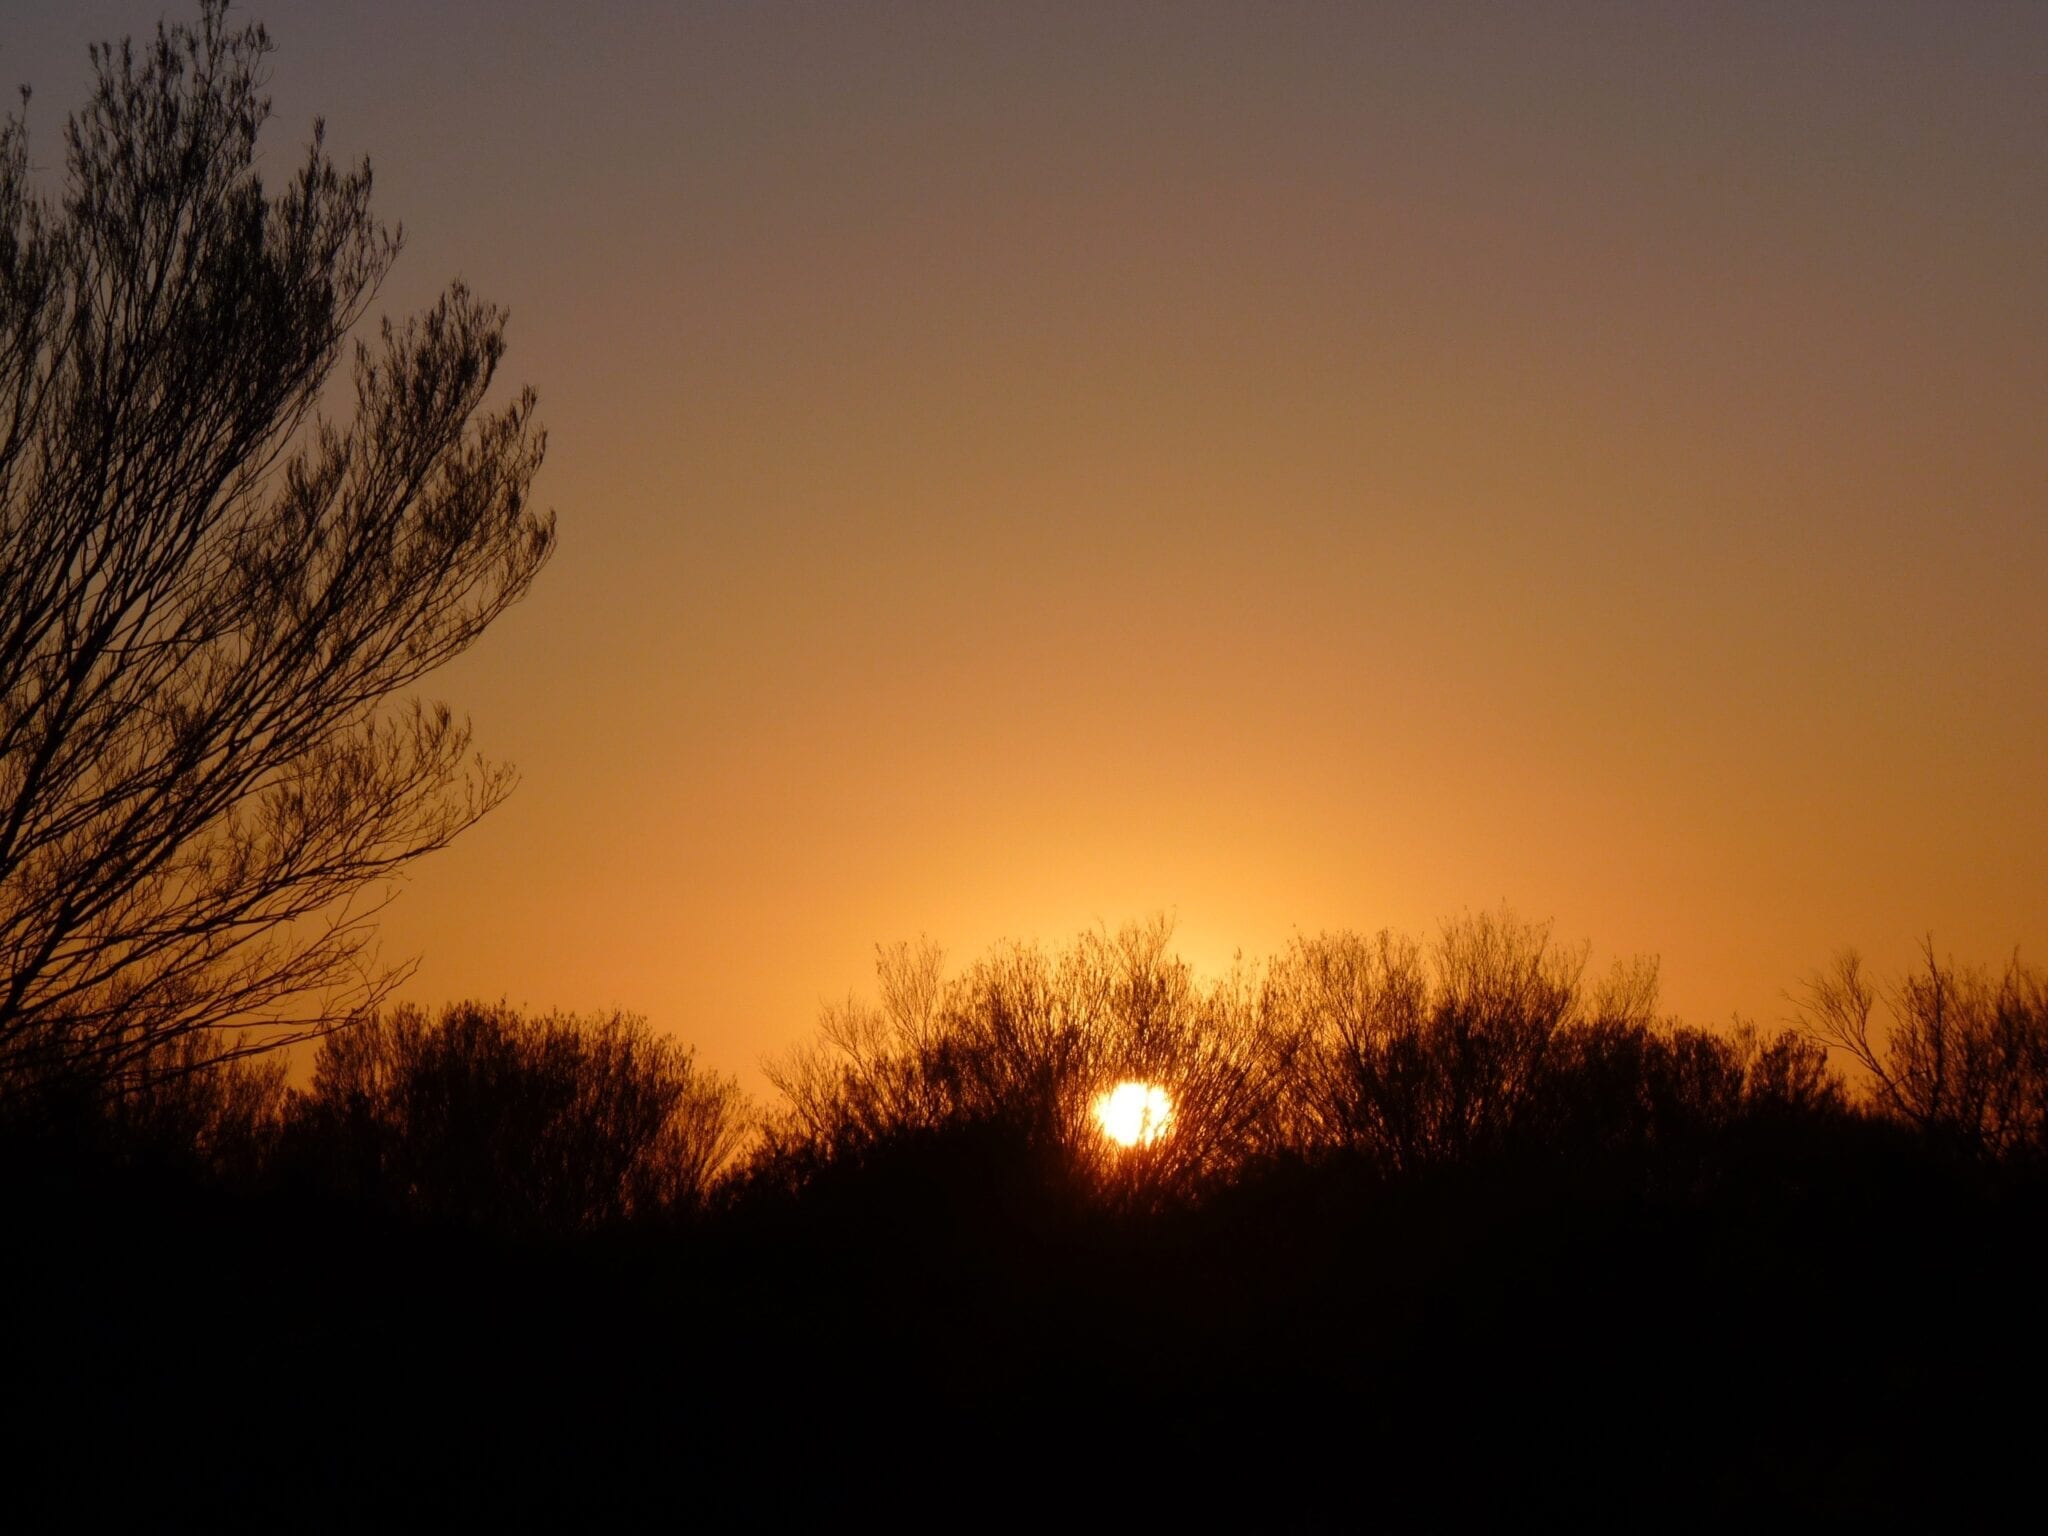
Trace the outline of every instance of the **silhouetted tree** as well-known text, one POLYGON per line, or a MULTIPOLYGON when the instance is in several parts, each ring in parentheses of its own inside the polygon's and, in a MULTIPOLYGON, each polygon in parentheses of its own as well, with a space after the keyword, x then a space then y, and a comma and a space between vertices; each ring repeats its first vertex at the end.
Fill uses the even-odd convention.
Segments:
POLYGON ((787 1170, 862 1155, 899 1137, 973 1124, 1006 1124, 1022 1146, 1057 1150, 1068 1165, 1129 1198, 1186 1191, 1234 1167, 1269 1137, 1275 1100, 1290 1057, 1287 1042, 1271 1036, 1256 988, 1238 971, 1205 992, 1169 947, 1171 925, 1156 921, 1107 933, 1086 933, 1058 956, 1032 945, 1002 945, 957 977, 945 978, 936 948, 900 946, 879 954, 880 1002, 853 1001, 824 1011, 820 1041, 767 1068, 787 1107, 767 1131, 762 1158, 787 1170), (1124 1080, 1157 1083, 1173 1101, 1171 1129, 1147 1145, 1117 1150, 1092 1117, 1096 1098, 1124 1080))
POLYGON ((631 1014, 527 1016, 506 1007, 467 1003, 445 1009, 436 1017, 404 1005, 323 1039, 311 1086, 292 1111, 293 1158, 341 1194, 431 1221, 513 1233, 568 1234, 626 1220, 696 1210, 737 1146, 747 1121, 737 1084, 697 1067, 691 1052, 631 1014))
POLYGON ((1300 940, 1268 972, 1265 1002, 1272 1036, 1299 1040, 1284 1109, 1285 1136, 1297 1148, 1344 1148, 1391 1175, 1503 1156, 1584 1158, 1696 1148, 1750 1115, 1820 1115, 1839 1110, 1839 1091, 1819 1051, 1789 1033, 1765 1042, 1749 1027, 1721 1036, 1658 1017, 1656 965, 1643 959, 1617 965, 1597 987, 1584 984, 1585 950, 1555 947, 1547 929, 1500 913, 1468 916, 1446 924, 1432 949, 1385 931, 1372 940, 1345 933, 1300 940))
POLYGON ((188 1159, 212 1174, 251 1182, 266 1172, 282 1132, 290 1100, 285 1059, 278 1055, 221 1058, 218 1044, 199 1034, 167 1035, 127 1066, 116 1095, 102 1103, 101 1110, 115 1145, 126 1153, 173 1163, 188 1159))
POLYGON ((353 396, 337 419, 317 409, 324 386, 400 245, 371 215, 369 166, 338 169, 314 137, 290 182, 268 190, 257 173, 265 31, 228 25, 224 0, 206 0, 196 25, 160 26, 152 45, 96 47, 97 91, 66 128, 66 180, 54 199, 35 187, 23 114, 0 121, 0 1088, 70 1076, 108 1085, 147 1063, 203 1064, 320 1032, 365 1012, 392 981, 367 951, 381 878, 475 822, 510 789, 510 771, 470 760, 470 730, 443 707, 393 698, 470 644, 530 583, 553 547, 553 519, 527 507, 543 448, 530 393, 493 412, 481 409, 503 349, 502 314, 455 285, 429 312, 353 350, 353 396))
POLYGON ((1842 1051, 1866 1073, 1876 1107, 1885 1114, 1973 1152, 1995 1157, 2048 1155, 2048 977, 2013 958, 1996 982, 1982 967, 1964 967, 1938 959, 1931 937, 1922 947, 1922 967, 1882 993, 1891 1020, 1881 1033, 1873 1033, 1872 1015, 1881 993, 1866 976, 1855 950, 1839 953, 1832 968, 1809 978, 1799 1003, 1800 1022, 1814 1042, 1842 1051))
MULTIPOLYGON (((1485 913, 1448 924, 1428 956, 1415 941, 1384 933, 1371 941, 1347 934, 1302 941, 1272 969, 1268 1003, 1304 1041, 1297 1095, 1310 1139, 1354 1148, 1392 1172, 1465 1159, 1498 1148, 1529 1110, 1556 1034, 1581 1013, 1584 952, 1557 949, 1544 928, 1485 913)), ((1642 1004, 1636 995, 1618 991, 1617 1009, 1642 1004)), ((1639 985, 1624 971, 1616 988, 1639 985)))
POLYGON ((291 1101, 285 1060, 277 1054, 240 1056, 198 1033, 165 1035, 129 1061, 114 1083, 76 1077, 38 1084, 36 1092, 0 1100, 0 1139, 13 1143, 12 1156, 52 1166, 146 1169, 252 1185, 269 1170, 291 1101))

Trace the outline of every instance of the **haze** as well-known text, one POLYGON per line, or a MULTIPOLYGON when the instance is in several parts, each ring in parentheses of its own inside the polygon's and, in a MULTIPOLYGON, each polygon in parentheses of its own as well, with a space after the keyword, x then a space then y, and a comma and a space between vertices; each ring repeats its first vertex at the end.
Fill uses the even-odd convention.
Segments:
MULTIPOLYGON (((1048 939, 1165 910, 1203 971, 1327 927, 1411 929, 1503 901, 1606 954, 1661 954, 1667 1006, 1695 1022, 1783 1015, 1782 991, 1849 941, 1892 970, 1922 934, 1971 959, 2048 951, 2048 632, 2039 601, 2048 560, 2048 9, 2035 5, 1500 6, 267 4, 252 8, 276 36, 269 160, 285 175, 316 112, 339 151, 373 157, 381 212, 410 233, 384 307, 409 314, 457 275, 513 310, 507 381, 540 389, 562 550, 532 596, 435 686, 524 777, 511 803, 412 874, 385 927, 386 956, 423 955, 409 996, 641 1011, 735 1072, 810 1034, 820 1000, 866 986, 875 942, 928 934, 965 959, 1001 936, 1048 939)), ((34 143, 55 166, 62 114, 86 97, 89 40, 150 32, 163 5, 27 0, 0 17, 0 81, 32 83, 34 143)))

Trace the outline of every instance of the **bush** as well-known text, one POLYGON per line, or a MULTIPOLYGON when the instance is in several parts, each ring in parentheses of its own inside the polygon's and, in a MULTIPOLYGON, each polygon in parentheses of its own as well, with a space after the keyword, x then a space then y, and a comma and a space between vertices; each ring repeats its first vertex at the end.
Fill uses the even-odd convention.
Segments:
POLYGON ((744 1108, 736 1084, 697 1068, 692 1053, 633 1015, 527 1017, 506 1006, 464 1003, 433 1017, 406 1006, 323 1040, 310 1089, 295 1106, 293 1159, 331 1190, 431 1222, 513 1233, 563 1235, 626 1221, 693 1212, 701 1207, 744 1131, 744 1108))

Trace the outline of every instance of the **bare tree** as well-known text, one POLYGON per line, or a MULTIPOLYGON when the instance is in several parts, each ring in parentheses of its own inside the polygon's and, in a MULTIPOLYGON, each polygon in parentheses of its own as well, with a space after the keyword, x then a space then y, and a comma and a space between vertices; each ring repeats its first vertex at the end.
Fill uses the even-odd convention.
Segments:
POLYGON ((1829 971, 1810 977, 1796 1003, 1802 1030, 1816 1043, 1846 1055, 1866 1073, 1869 1093, 1882 1113, 1990 1157, 2048 1153, 2048 978, 2014 958, 1997 982, 1983 969, 1940 960, 1930 936, 1921 946, 1922 965, 1895 986, 1880 989, 1867 978, 1856 950, 1842 950, 1829 971), (1881 998, 1890 1017, 1888 1026, 1874 1031, 1872 1015, 1881 998))
MULTIPOLYGON (((1590 1016, 1582 980, 1587 950, 1554 945, 1547 925, 1523 924, 1504 911, 1448 921, 1432 949, 1384 931, 1371 941, 1349 933, 1302 940, 1268 974, 1267 1006, 1302 1043, 1295 1078, 1295 1136, 1365 1152, 1393 1172, 1467 1157, 1498 1147, 1523 1122, 1537 1098, 1548 1059, 1561 1033, 1590 1016)), ((1654 968, 1622 966, 1592 1000, 1591 1016, 1646 1014, 1655 996, 1654 968)))
MULTIPOLYGON (((1527 1166, 1626 1169, 1631 1177, 1691 1179, 1713 1158, 1717 1138, 1835 1120, 1846 1102, 1819 1046, 1789 1031, 1767 1038, 1747 1024, 1716 1033, 1659 1014, 1657 962, 1640 956, 1589 982, 1586 946, 1554 943, 1548 924, 1522 922, 1506 909, 1450 919, 1430 945, 1385 930, 1370 939, 1347 931, 1303 938, 1264 967, 1243 963, 1203 985, 1173 952, 1165 920, 1082 934, 1062 951, 1007 943, 951 978, 933 946, 879 950, 880 1000, 827 1008, 818 1042, 766 1067, 784 1102, 766 1118, 748 1176, 787 1186, 897 1144, 944 1149, 947 1136, 978 1129, 1006 1131, 1012 1147, 1053 1154, 1031 1166, 1080 1174, 1079 1185, 1128 1207, 1196 1199, 1282 1161, 1340 1155, 1385 1178, 1453 1168, 1527 1166), (1124 1088, 1162 1095, 1158 1133, 1115 1127, 1114 1092, 1124 1088)), ((2020 1020, 2039 993, 2014 980, 2001 993, 2004 1018, 2020 1020)))
POLYGON ((1504 910, 1448 921, 1432 947, 1384 931, 1371 940, 1346 932, 1301 939, 1268 969, 1264 1000, 1272 1038, 1296 1042, 1287 1092, 1278 1105, 1278 1135, 1300 1150, 1344 1149, 1388 1174, 1509 1157, 1594 1157, 1624 1154, 1638 1162, 1655 1146, 1672 1153, 1749 1120, 1819 1117, 1837 1111, 1841 1096, 1820 1049, 1788 1032, 1766 1040, 1748 1025, 1723 1034, 1688 1027, 1659 1015, 1657 963, 1642 957, 1616 964, 1603 980, 1586 983, 1586 947, 1554 944, 1548 925, 1523 923, 1504 910))
POLYGON ((510 770, 471 758, 469 728, 444 707, 399 699, 423 675, 463 650, 530 584, 553 548, 554 520, 527 505, 544 447, 529 392, 492 411, 483 406, 502 352, 503 314, 456 285, 426 313, 352 349, 353 395, 334 416, 320 410, 323 390, 399 248, 401 235, 371 217, 369 165, 339 169, 324 152, 320 126, 290 182, 271 191, 256 173, 266 32, 227 24, 224 0, 205 0, 196 24, 160 26, 152 44, 96 47, 97 91, 65 130, 67 176, 54 196, 32 178, 24 112, 0 121, 0 1086, 67 1074, 105 1082, 182 1036, 206 1043, 179 1056, 195 1065, 327 1031, 371 1008, 393 980, 368 947, 387 875, 471 825, 509 791, 510 770))
POLYGON ((1109 932, 1086 932, 1057 954, 1030 944, 1005 944, 950 979, 936 947, 879 950, 880 1005, 854 1001, 825 1010, 819 1043, 766 1066, 785 1102, 783 1113, 767 1125, 762 1160, 815 1164, 862 1152, 904 1136, 975 1125, 1005 1125, 1024 1141, 1065 1158, 1105 1192, 1125 1200, 1172 1197, 1220 1177, 1272 1143, 1270 1126, 1292 1044, 1272 1035, 1257 983, 1242 966, 1205 989, 1170 948, 1171 923, 1159 919, 1109 932), (1170 1132, 1137 1146, 1113 1148, 1094 1116, 1095 1103, 1122 1081, 1156 1085, 1171 1104, 1170 1132))

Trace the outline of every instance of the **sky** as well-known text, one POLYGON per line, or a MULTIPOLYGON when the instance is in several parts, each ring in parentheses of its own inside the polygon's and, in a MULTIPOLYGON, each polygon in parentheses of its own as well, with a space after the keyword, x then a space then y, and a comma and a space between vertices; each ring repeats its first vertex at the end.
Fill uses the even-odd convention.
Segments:
MULTIPOLYGON (((380 213, 408 232, 382 308, 411 314, 457 277, 511 310, 505 386, 534 385, 551 442, 536 494, 560 514, 560 551, 528 599, 431 684, 522 777, 509 803, 411 873, 383 928, 386 958, 421 957, 408 996, 641 1012, 756 1088, 758 1062, 809 1037, 821 1002, 868 989, 875 944, 927 935, 964 963, 1001 938, 1048 941, 1165 912, 1204 974, 1326 929, 1431 931, 1446 916, 1505 905, 1606 957, 1657 954, 1668 1008, 1694 1022, 1784 1018, 1787 992, 1846 943, 1895 970, 1924 934, 1963 960, 2048 957, 2048 5, 1244 4, 324 3, 247 6, 275 37, 266 161, 287 175, 317 113, 339 155, 372 158, 380 213)), ((60 166, 62 118, 89 89, 88 41, 150 32, 164 6, 119 0, 12 0, 0 13, 0 84, 30 83, 35 159, 60 166)))

